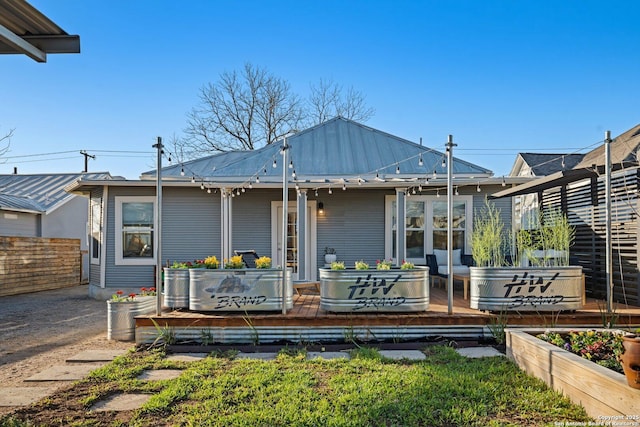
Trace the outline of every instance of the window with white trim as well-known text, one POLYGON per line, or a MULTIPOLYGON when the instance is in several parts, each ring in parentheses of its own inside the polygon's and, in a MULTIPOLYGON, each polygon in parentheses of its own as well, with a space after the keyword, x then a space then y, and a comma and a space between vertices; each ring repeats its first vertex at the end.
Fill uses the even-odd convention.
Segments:
MULTIPOLYGON (((425 264, 425 254, 433 253, 433 249, 446 249, 447 239, 447 203, 446 198, 431 196, 411 196, 405 203, 406 247, 405 251, 407 260, 419 264, 425 264)), ((467 242, 472 230, 472 224, 471 217, 473 200, 473 196, 455 196, 453 206, 453 249, 461 249, 467 254, 467 242)), ((397 225, 396 216, 396 196, 387 196, 386 203, 387 218, 386 227, 386 246, 385 253, 394 260, 397 256, 395 234, 397 225)))
POLYGON ((100 255, 102 238, 101 237, 101 220, 102 212, 100 199, 90 198, 90 242, 91 264, 99 264, 100 255))
POLYGON ((154 236, 155 224, 154 219, 155 197, 151 196, 138 197, 126 196, 115 197, 115 205, 116 209, 115 216, 115 264, 120 265, 155 265, 154 250, 154 236))

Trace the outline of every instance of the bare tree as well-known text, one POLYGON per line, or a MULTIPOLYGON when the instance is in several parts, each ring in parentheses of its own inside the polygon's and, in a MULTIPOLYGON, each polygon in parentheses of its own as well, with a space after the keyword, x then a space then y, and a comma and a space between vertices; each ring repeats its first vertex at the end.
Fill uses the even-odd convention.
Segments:
POLYGON ((325 80, 321 79, 317 85, 310 85, 310 94, 308 100, 309 120, 311 124, 318 124, 336 116, 340 116, 354 121, 365 122, 373 116, 376 111, 372 108, 367 106, 365 100, 365 96, 360 92, 350 86, 345 92, 342 86, 330 80, 325 80))
POLYGON ((302 115, 299 98, 291 92, 288 82, 269 74, 266 70, 246 64, 241 73, 235 71, 222 73, 218 82, 214 84, 210 83, 200 90, 200 105, 189 112, 185 143, 192 149, 185 151, 208 152, 239 150, 251 150, 276 141, 292 130, 298 128, 302 115))
POLYGON ((7 134, 1 137, 0 138, 0 158, 8 152, 10 147, 10 139, 12 136, 14 131, 12 128, 7 134))

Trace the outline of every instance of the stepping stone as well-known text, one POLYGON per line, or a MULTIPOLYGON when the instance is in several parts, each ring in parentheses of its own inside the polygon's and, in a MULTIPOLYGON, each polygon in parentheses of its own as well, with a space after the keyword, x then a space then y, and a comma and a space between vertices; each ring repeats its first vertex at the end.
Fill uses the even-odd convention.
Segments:
POLYGON ((175 379, 181 375, 183 371, 178 369, 160 369, 156 370, 150 370, 142 372, 136 379, 154 381, 175 379))
POLYGON ((66 360, 66 362, 75 363, 105 362, 109 362, 114 360, 118 356, 122 355, 128 352, 128 350, 86 350, 71 357, 66 360))
POLYGON ((174 361, 183 361, 188 362, 199 361, 207 357, 209 355, 206 353, 184 353, 182 354, 173 354, 166 357, 167 360, 174 361))
POLYGON ((379 353, 384 357, 395 360, 401 360, 405 359, 410 360, 426 360, 426 355, 418 350, 380 350, 379 353))
POLYGON ((55 365, 47 369, 24 380, 25 381, 72 381, 79 380, 87 376, 92 371, 104 365, 104 363, 98 364, 94 364, 82 363, 84 364, 64 365, 55 365))
POLYGON ((308 352, 306 356, 307 359, 312 359, 319 358, 327 360, 340 359, 349 359, 349 354, 345 352, 308 352))
POLYGON ((103 401, 99 401, 90 408, 90 411, 102 412, 105 411, 121 411, 138 409, 148 401, 152 395, 148 394, 120 394, 112 396, 108 399, 103 401))
POLYGON ((51 394, 57 388, 53 387, 2 387, 0 390, 0 407, 25 406, 35 402, 51 394))
POLYGON ((245 353, 241 352, 236 355, 237 360, 238 359, 247 359, 268 360, 275 360, 277 356, 277 353, 245 353))
POLYGON ((460 355, 471 358, 493 357, 496 356, 503 356, 505 355, 492 347, 468 347, 462 348, 456 350, 460 355))

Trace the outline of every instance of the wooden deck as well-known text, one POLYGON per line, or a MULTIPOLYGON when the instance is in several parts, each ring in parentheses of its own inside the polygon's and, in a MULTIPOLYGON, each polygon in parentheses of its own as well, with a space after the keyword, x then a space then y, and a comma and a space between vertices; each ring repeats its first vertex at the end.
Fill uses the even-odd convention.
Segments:
MULTIPOLYGON (((583 309, 571 312, 536 312, 510 313, 502 318, 500 313, 483 312, 469 308, 469 301, 462 298, 462 289, 456 289, 452 314, 448 314, 448 302, 445 289, 430 288, 430 309, 424 312, 400 313, 331 313, 320 309, 320 296, 314 293, 305 292, 301 295, 294 295, 293 308, 284 315, 279 312, 230 312, 222 313, 181 311, 166 311, 160 316, 151 315, 136 317, 136 342, 149 342, 153 336, 157 336, 157 325, 172 328, 195 341, 206 329, 216 340, 229 341, 246 339, 251 334, 261 333, 262 337, 269 336, 273 341, 303 336, 315 340, 344 337, 345 331, 366 329, 367 333, 378 338, 398 334, 408 337, 441 335, 456 336, 486 336, 491 325, 515 327, 603 327, 603 301, 588 299, 583 309)), ((640 307, 626 307, 616 304, 614 327, 625 328, 640 327, 640 307)))

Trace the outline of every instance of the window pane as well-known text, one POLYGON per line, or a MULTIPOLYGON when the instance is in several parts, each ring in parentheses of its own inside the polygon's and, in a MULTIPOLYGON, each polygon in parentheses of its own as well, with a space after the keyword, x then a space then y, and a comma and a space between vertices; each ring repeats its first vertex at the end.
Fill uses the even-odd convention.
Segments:
MULTIPOLYGON (((433 237, 433 249, 447 249, 447 230, 434 230, 433 237)), ((464 249, 464 231, 458 230, 453 230, 453 249, 464 249)))
POLYGON ((101 208, 100 204, 96 201, 92 199, 91 204, 91 257, 95 259, 98 259, 100 255, 100 219, 101 208))
POLYGON ((122 241, 124 242, 123 257, 131 258, 134 257, 153 257, 153 232, 147 229, 138 229, 130 227, 122 231, 122 241))
MULTIPOLYGON (((447 229, 447 202, 433 202, 433 227, 436 229, 447 229)), ((464 201, 460 202, 454 202, 452 208, 453 216, 452 224, 454 229, 464 229, 466 220, 466 204, 464 201)))
POLYGON ((424 231, 406 231, 406 258, 424 258, 424 231))
POLYGON ((417 202, 414 201, 406 203, 406 229, 424 229, 424 202, 417 202))
POLYGON ((129 226, 148 226, 152 228, 153 224, 153 203, 130 203, 126 202, 122 204, 122 214, 123 228, 129 226))

